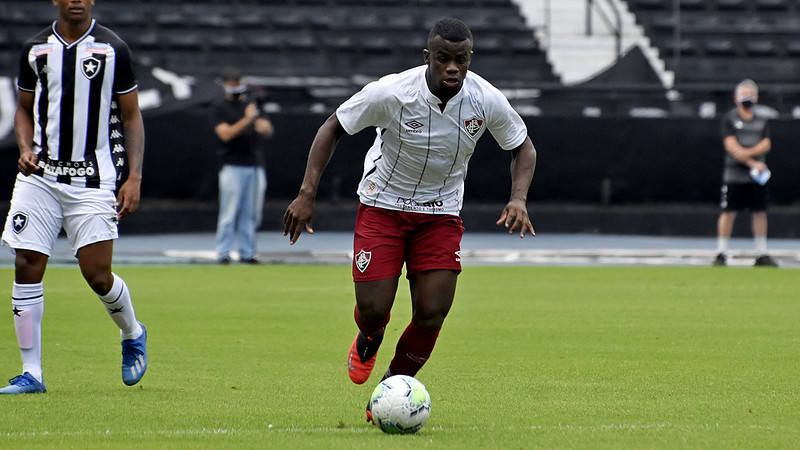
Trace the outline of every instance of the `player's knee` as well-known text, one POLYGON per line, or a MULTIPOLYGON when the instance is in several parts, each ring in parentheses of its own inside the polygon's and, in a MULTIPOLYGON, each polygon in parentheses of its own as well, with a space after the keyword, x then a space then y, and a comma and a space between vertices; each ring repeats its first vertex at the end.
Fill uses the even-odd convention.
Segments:
POLYGON ((110 272, 106 273, 102 271, 82 271, 84 278, 92 290, 99 295, 105 295, 110 291, 113 286, 113 276, 110 272))
POLYGON ((368 305, 363 307, 359 305, 358 312, 360 321, 367 327, 377 327, 386 322, 389 312, 382 308, 375 305, 368 305))
POLYGON ((38 252, 17 250, 15 260, 15 281, 22 284, 29 284, 41 282, 45 271, 47 260, 47 256, 38 252))
POLYGON ((414 312, 412 320, 414 324, 420 328, 431 331, 440 330, 447 315, 447 311, 422 311, 418 310, 414 312))

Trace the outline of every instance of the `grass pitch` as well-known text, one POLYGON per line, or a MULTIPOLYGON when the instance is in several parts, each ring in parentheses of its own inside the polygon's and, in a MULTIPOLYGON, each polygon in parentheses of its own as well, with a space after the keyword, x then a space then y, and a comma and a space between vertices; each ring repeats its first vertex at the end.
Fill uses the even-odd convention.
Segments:
MULTIPOLYGON (((50 268, 45 276, 44 362, 46 395, 0 396, 0 447, 7 448, 458 448, 795 448, 800 440, 799 271, 723 268, 516 267, 465 267, 452 310, 430 361, 418 375, 433 397, 432 415, 426 427, 414 436, 390 436, 364 422, 364 405, 392 356, 394 344, 410 318, 410 303, 406 283, 402 283, 373 378, 363 386, 352 385, 346 374, 345 357, 356 330, 352 317, 354 301, 348 266, 271 266, 123 267, 116 270, 131 287, 138 316, 148 327, 150 368, 138 386, 127 387, 121 382, 119 337, 114 325, 75 268, 50 268)), ((0 323, 0 376, 9 378, 19 373, 20 361, 10 313, 0 323)), ((0 292, 9 300, 13 270, 2 269, 0 292)))

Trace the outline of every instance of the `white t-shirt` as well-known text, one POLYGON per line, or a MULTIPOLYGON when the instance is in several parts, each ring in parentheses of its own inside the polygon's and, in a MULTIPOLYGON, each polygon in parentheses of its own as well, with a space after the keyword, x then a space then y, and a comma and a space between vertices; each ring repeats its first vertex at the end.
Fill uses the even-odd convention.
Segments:
POLYGON ((460 91, 448 101, 444 113, 439 109, 440 100, 430 92, 425 79, 426 66, 419 66, 397 74, 388 75, 367 85, 338 108, 335 114, 345 131, 352 135, 368 127, 377 127, 377 136, 365 159, 363 176, 358 188, 359 200, 364 204, 388 209, 433 214, 459 214, 463 203, 463 189, 468 163, 478 140, 487 128, 503 150, 511 150, 522 144, 527 135, 525 124, 500 91, 475 73, 468 72, 460 91))

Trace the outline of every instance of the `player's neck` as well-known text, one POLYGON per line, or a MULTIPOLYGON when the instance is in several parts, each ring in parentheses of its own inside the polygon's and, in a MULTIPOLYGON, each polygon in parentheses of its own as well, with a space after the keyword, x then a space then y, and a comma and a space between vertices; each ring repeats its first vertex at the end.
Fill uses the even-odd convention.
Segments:
POLYGON ((67 42, 71 44, 81 38, 87 31, 91 25, 92 21, 91 17, 87 19, 74 23, 60 19, 57 22, 55 28, 57 33, 67 42))
POLYGON ((738 109, 738 113, 741 118, 745 120, 751 120, 754 116, 754 112, 752 108, 747 109, 747 108, 740 107, 736 109, 738 109))

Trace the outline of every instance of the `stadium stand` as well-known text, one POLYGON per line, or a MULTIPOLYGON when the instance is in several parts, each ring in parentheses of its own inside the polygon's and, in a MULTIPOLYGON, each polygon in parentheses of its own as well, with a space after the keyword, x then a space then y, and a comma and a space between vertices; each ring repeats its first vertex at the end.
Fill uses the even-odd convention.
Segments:
POLYGON ((800 2, 792 0, 680 0, 679 15, 673 10, 674 0, 628 0, 628 4, 654 45, 658 47, 668 69, 676 74, 675 87, 687 101, 715 101, 719 104, 729 104, 730 87, 743 78, 754 78, 761 84, 763 93, 774 97, 764 99, 767 103, 793 105, 798 103, 797 75, 800 71, 800 61, 795 58, 800 49, 797 36, 800 31, 800 2))
MULTIPOLYGON (((129 43, 139 63, 201 78, 213 78, 224 66, 234 64, 246 67, 249 74, 268 79, 274 84, 287 83, 294 89, 305 80, 316 80, 307 87, 323 97, 316 99, 330 107, 366 80, 420 63, 425 33, 436 19, 452 14, 468 21, 476 37, 475 58, 472 68, 504 90, 539 90, 532 104, 553 111, 560 102, 568 114, 585 109, 571 99, 585 98, 588 106, 640 95, 634 91, 601 99, 602 89, 566 89, 554 73, 543 49, 522 14, 519 5, 511 0, 224 0, 103 0, 94 6, 94 16, 117 32, 129 43), (318 89, 320 80, 353 80, 349 91, 318 89)), ((730 85, 748 76, 761 82, 765 103, 776 104, 780 113, 789 116, 800 102, 800 89, 795 77, 800 71, 800 2, 793 0, 679 0, 680 14, 673 12, 675 0, 626 0, 628 6, 675 78, 674 89, 686 107, 675 111, 696 111, 702 102, 729 105, 730 85)), ((20 43, 51 22, 55 11, 47 4, 25 0, 7 0, 7 13, 0 16, 0 66, 8 73, 15 73, 20 43)), ((626 107, 605 107, 604 111, 627 111, 626 107)), ((649 98, 664 97, 656 90, 649 98)), ((651 106, 664 108, 663 100, 651 106)))
MULTIPOLYGON (((396 0, 273 0, 268 2, 247 0, 156 1, 152 0, 105 0, 96 4, 93 11, 95 17, 115 30, 128 42, 139 63, 199 77, 214 77, 225 65, 236 64, 247 68, 249 74, 264 77, 375 77, 422 63, 421 51, 425 45, 425 34, 435 20, 450 15, 461 17, 469 22, 476 37, 476 61, 474 69, 500 86, 514 86, 533 83, 558 83, 543 53, 516 5, 509 0, 461 0, 400 2, 396 0)), ((24 40, 53 21, 54 11, 48 5, 22 0, 9 0, 10 14, 0 34, 1 61, 15 62, 17 49, 24 40)))

